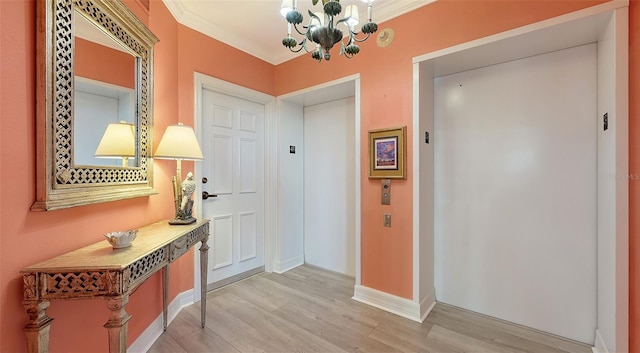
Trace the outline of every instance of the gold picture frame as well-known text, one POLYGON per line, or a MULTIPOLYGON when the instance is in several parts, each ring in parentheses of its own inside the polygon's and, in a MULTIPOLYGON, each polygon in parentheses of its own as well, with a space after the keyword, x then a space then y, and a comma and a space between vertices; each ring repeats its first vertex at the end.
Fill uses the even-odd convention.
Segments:
POLYGON ((406 179, 406 126, 386 129, 370 130, 368 134, 369 138, 369 178, 396 179, 406 179))

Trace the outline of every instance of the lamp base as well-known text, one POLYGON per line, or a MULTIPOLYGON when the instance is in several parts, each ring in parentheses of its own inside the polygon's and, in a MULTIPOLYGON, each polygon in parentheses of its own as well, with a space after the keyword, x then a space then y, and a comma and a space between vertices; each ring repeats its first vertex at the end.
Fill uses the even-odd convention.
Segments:
POLYGON ((168 222, 171 225, 186 225, 194 223, 198 219, 191 217, 190 218, 182 219, 173 219, 168 222))

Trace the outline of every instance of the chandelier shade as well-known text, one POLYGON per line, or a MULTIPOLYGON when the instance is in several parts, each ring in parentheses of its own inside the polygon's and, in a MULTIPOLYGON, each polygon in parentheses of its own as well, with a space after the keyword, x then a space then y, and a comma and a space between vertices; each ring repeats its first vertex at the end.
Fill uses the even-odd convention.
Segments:
MULTIPOLYGON (((319 62, 323 60, 330 60, 331 56, 330 51, 336 44, 340 43, 340 54, 350 58, 359 53, 360 49, 357 43, 367 40, 371 34, 376 32, 378 28, 377 24, 372 21, 372 7, 373 0, 363 0, 368 6, 366 23, 362 25, 359 33, 356 27, 359 23, 359 15, 357 5, 346 5, 344 17, 338 20, 335 19, 342 11, 342 6, 338 0, 322 0, 323 12, 316 12, 308 11, 309 19, 306 25, 298 26, 303 23, 304 18, 297 8, 297 0, 283 0, 280 12, 287 20, 287 36, 282 40, 282 44, 291 51, 296 53, 304 50, 311 54, 312 58, 319 62), (297 40, 292 36, 292 27, 303 39, 297 40), (363 36, 358 37, 361 32, 363 36), (338 28, 339 24, 342 29, 338 28)), ((313 5, 317 4, 320 0, 311 0, 313 5)))

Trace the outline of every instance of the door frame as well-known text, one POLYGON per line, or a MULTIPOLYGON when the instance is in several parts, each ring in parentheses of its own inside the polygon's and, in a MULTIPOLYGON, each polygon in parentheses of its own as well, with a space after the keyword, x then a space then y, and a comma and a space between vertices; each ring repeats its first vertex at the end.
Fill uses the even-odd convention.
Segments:
MULTIPOLYGON (((361 187, 362 183, 361 176, 361 143, 362 139, 361 132, 361 87, 360 74, 357 73, 313 86, 282 95, 277 97, 278 101, 294 101, 300 97, 307 95, 311 95, 320 91, 326 90, 352 81, 354 85, 355 114, 354 128, 355 134, 354 138, 355 162, 355 171, 354 175, 355 181, 355 191, 354 195, 355 201, 355 278, 355 285, 360 287, 361 283, 361 218, 362 220, 361 211, 361 187)), ((333 97, 333 99, 348 98, 346 97, 333 97)), ((304 259, 304 246, 301 253, 304 259)), ((305 104, 299 103, 303 108, 305 104)))
MULTIPOLYGON (((606 180, 599 173, 598 192, 613 200, 615 219, 607 232, 613 234, 613 239, 603 247, 610 247, 614 253, 612 269, 598 259, 598 282, 602 273, 614 272, 613 303, 602 303, 598 300, 598 326, 594 335, 595 351, 605 352, 614 347, 607 347, 601 334, 603 329, 614 332, 608 338, 619 352, 628 352, 629 336, 629 211, 628 198, 629 178, 628 157, 629 153, 628 134, 628 0, 615 0, 581 10, 413 58, 413 151, 413 184, 415 196, 413 202, 413 302, 420 305, 421 317, 425 317, 435 304, 434 273, 434 192, 434 145, 422 143, 424 131, 433 131, 434 78, 445 75, 593 42, 598 42, 598 117, 602 116, 601 105, 606 106, 613 112, 616 120, 611 133, 614 147, 615 175, 615 187, 605 188, 606 180), (600 316, 613 317, 613 327, 601 327, 600 316), (604 70, 611 75, 610 81, 600 79, 600 70, 604 70), (614 96, 609 102, 606 94, 612 92, 614 96)), ((602 249, 601 238, 605 238, 598 227, 598 257, 602 249)), ((607 209, 598 195, 598 213, 607 209)), ((602 288, 599 282, 598 297, 602 288)), ((600 136, 597 146, 600 152, 600 136)))
MULTIPOLYGON (((265 151, 264 166, 265 175, 264 198, 265 208, 264 223, 264 249, 265 271, 271 272, 273 267, 273 242, 276 224, 273 220, 277 217, 277 152, 275 148, 277 134, 276 116, 276 97, 209 76, 198 72, 194 72, 194 129, 198 140, 202 142, 202 90, 205 89, 261 104, 265 107, 264 117, 265 121, 263 150, 265 151)), ((198 218, 202 218, 202 197, 196 197, 202 193, 202 183, 196 183, 195 200, 196 214, 198 218)), ((196 280, 197 274, 194 278, 194 302, 198 302, 201 298, 200 293, 200 281, 196 280)), ((194 261, 194 274, 200 273, 200 252, 195 250, 194 261)), ((194 163, 194 174, 198 181, 202 176, 202 168, 200 163, 194 163)))

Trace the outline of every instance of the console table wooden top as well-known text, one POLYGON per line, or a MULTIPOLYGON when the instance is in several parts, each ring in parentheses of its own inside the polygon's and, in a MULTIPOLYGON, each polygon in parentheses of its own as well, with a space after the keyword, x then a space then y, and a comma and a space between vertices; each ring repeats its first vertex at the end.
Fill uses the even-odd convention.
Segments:
POLYGON ((111 245, 106 239, 101 241, 67 253, 24 268, 21 272, 26 273, 44 272, 49 273, 82 269, 83 270, 122 270, 149 254, 166 246, 189 231, 195 229, 208 222, 208 220, 199 220, 195 223, 184 226, 170 225, 164 220, 140 228, 136 238, 129 247, 114 250, 111 245))

